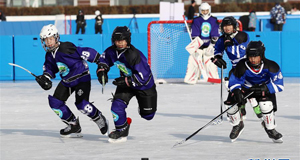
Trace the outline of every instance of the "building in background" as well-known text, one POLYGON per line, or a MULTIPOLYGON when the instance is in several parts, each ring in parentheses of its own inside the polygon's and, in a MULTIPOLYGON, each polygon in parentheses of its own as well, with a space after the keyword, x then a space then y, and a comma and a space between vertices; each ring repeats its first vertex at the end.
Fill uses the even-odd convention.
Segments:
MULTIPOLYGON (((93 6, 100 5, 108 5, 112 6, 119 5, 158 5, 161 1, 174 3, 175 2, 182 2, 186 5, 190 4, 190 0, 0 0, 0 6, 13 7, 31 7, 52 6, 63 5, 76 6, 89 5, 93 6)), ((279 0, 196 0, 195 0, 197 5, 199 5, 204 2, 206 2, 212 4, 228 3, 233 2, 243 3, 260 2, 274 2, 279 0)), ((295 2, 300 0, 280 0, 282 2, 295 2)))

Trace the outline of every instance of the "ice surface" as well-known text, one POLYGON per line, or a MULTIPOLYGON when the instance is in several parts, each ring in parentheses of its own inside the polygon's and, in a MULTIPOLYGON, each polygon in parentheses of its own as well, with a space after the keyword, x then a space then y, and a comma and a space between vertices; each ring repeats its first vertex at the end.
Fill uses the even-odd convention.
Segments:
MULTIPOLYGON (((35 81, 0 82, 1 88, 1 149, 1 160, 37 159, 48 160, 64 160, 69 159, 84 160, 111 160, 119 159, 126 160, 139 160, 144 157, 150 160, 180 160, 184 159, 193 160, 262 160, 266 159, 277 160, 284 158, 292 160, 300 160, 300 142, 300 85, 299 80, 285 81, 285 90, 277 95, 278 111, 276 115, 277 130, 282 133, 284 142, 280 144, 273 143, 268 137, 250 106, 247 103, 247 117, 243 134, 233 144, 228 137, 232 127, 226 119, 221 125, 210 126, 202 130, 192 138, 178 147, 172 148, 175 143, 184 139, 203 126, 220 113, 220 84, 205 84, 187 85, 182 83, 162 84, 157 84, 158 96, 158 111, 153 120, 147 121, 141 118, 138 113, 137 101, 134 96, 127 109, 127 115, 133 119, 128 139, 126 143, 112 144, 108 143, 107 138, 101 134, 96 124, 77 110, 74 104, 74 94, 68 99, 67 104, 76 116, 80 116, 83 138, 61 138, 58 131, 65 126, 49 107, 47 96, 53 93, 58 81, 54 81, 53 88, 49 91, 42 90, 35 81)), ((93 80, 90 101, 94 101, 95 106, 100 109, 110 122, 110 132, 114 127, 110 107, 112 102, 108 101, 116 87, 110 84, 105 87, 104 94, 101 94, 101 86, 97 80, 93 80)), ((224 90, 223 98, 226 99, 227 95, 224 90)))

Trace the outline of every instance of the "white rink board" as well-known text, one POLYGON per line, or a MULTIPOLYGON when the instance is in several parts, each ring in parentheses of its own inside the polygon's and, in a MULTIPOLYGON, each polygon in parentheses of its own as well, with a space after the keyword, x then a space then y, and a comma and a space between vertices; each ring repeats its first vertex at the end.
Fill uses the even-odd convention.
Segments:
MULTIPOLYGON (((1 125, 0 134, 1 141, 0 160, 38 159, 47 160, 64 160, 69 159, 80 160, 84 159, 89 160, 113 160, 117 159, 130 160, 139 160, 144 157, 150 160, 181 160, 185 159, 192 160, 262 160, 266 159, 277 160, 283 158, 294 160, 300 160, 300 111, 300 86, 299 79, 293 83, 285 81, 285 90, 277 95, 278 111, 276 115, 277 130, 282 133, 284 142, 280 144, 273 143, 268 137, 249 105, 247 105, 247 117, 243 134, 234 143, 230 143, 229 134, 232 128, 226 120, 220 125, 211 126, 204 129, 182 145, 172 149, 175 143, 184 139, 203 126, 220 113, 220 84, 206 84, 188 85, 181 83, 157 84, 158 96, 158 111, 152 122, 140 118, 137 108, 137 101, 133 97, 127 109, 127 115, 133 119, 127 143, 111 144, 107 142, 107 137, 101 135, 96 125, 86 116, 77 111, 74 102, 74 93, 69 99, 67 104, 76 116, 80 116, 83 138, 61 138, 58 131, 65 126, 49 107, 47 96, 53 93, 58 81, 54 81, 53 88, 49 91, 42 90, 35 81, 0 82, 1 88, 1 125)), ((110 82, 105 88, 104 94, 101 94, 101 86, 97 80, 93 80, 90 101, 94 101, 97 108, 101 110, 110 122, 110 132, 113 128, 113 120, 110 111, 111 102, 107 101, 116 88, 110 82)), ((223 98, 226 99, 227 95, 224 90, 223 98)))

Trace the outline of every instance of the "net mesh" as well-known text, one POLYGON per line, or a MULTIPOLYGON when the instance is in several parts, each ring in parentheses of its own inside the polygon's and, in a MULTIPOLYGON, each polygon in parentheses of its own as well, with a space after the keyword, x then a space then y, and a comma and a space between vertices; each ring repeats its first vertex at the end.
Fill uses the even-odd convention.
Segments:
MULTIPOLYGON (((183 81, 186 72, 188 60, 190 54, 186 50, 185 48, 191 41, 184 21, 152 21, 148 26, 148 63, 150 64, 153 75, 156 81, 162 79, 168 81, 175 79, 183 81)), ((223 57, 227 64, 227 69, 224 69, 223 72, 224 77, 228 76, 228 74, 232 66, 230 60, 225 53, 223 57)), ((221 77, 221 71, 219 67, 218 69, 219 77, 221 77)), ((187 21, 189 26, 192 21, 187 21)))

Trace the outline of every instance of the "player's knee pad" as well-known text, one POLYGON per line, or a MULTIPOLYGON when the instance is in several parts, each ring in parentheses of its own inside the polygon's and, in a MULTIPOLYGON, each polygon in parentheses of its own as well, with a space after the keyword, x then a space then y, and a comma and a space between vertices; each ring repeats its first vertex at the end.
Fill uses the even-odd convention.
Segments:
POLYGON ((111 111, 113 116, 114 122, 116 126, 120 126, 124 124, 126 122, 127 118, 126 112, 125 110, 127 107, 127 103, 120 99, 114 99, 113 103, 112 101, 111 111))
POLYGON ((69 121, 74 118, 74 114, 71 111, 65 104, 64 102, 50 95, 48 96, 49 104, 51 108, 62 120, 69 121))
POLYGON ((91 103, 85 100, 83 100, 79 103, 75 103, 76 106, 79 111, 84 114, 88 116, 93 119, 97 116, 99 115, 100 111, 91 103))
POLYGON ((266 128, 270 130, 275 128, 276 127, 275 122, 275 117, 273 109, 273 103, 270 101, 262 101, 260 102, 259 103, 259 104, 261 111, 263 115, 263 119, 265 123, 266 127, 266 128))
POLYGON ((230 124, 234 126, 238 125, 241 119, 239 110, 238 106, 234 105, 234 106, 230 108, 227 112, 230 120, 230 124))

